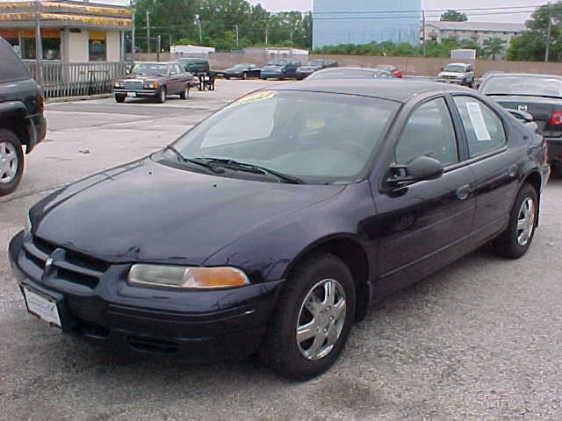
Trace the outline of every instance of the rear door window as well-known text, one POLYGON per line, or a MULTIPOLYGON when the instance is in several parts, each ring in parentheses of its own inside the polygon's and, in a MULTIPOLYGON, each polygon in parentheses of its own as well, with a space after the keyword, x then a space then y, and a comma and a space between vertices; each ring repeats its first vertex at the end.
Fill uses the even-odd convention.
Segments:
POLYGON ((6 82, 29 79, 30 77, 26 67, 17 55, 9 43, 0 38, 0 82, 6 82))
POLYGON ((501 148, 506 144, 506 136, 502 121, 495 112, 491 110, 488 106, 476 98, 467 96, 455 96, 454 100, 460 113, 464 129, 466 134, 469 150, 469 157, 472 158, 492 152, 501 148))

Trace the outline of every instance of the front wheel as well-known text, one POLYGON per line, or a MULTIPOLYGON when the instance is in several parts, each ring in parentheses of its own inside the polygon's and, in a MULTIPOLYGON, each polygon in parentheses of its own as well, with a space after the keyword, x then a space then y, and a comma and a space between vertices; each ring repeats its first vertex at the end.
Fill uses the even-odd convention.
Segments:
POLYGON ((22 145, 17 136, 11 131, 0 129, 0 197, 12 193, 16 189, 22 178, 24 165, 24 157, 22 145))
POLYGON ((123 95, 115 95, 115 99, 117 103, 123 103, 125 102, 125 98, 127 98, 123 95))
POLYGON ((509 227, 495 240, 495 248, 497 253, 504 257, 515 259, 523 256, 528 250, 534 237, 538 215, 539 208, 538 195, 536 190, 531 184, 525 184, 520 191, 516 199, 510 217, 509 227))
POLYGON ((292 380, 306 380, 317 376, 328 370, 336 360, 344 347, 353 322, 355 311, 355 286, 350 270, 339 258, 330 254, 318 254, 308 259, 297 267, 287 279, 287 283, 280 295, 278 304, 265 340, 259 352, 261 360, 281 376, 292 380))

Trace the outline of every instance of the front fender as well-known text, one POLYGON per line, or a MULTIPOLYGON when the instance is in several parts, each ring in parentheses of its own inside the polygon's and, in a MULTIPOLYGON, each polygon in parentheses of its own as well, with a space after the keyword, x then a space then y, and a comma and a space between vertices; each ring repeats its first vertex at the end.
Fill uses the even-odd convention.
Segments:
MULTIPOLYGON (((363 232, 366 220, 376 213, 368 183, 364 182, 346 187, 342 192, 333 197, 285 217, 266 227, 259 227, 216 253, 205 261, 203 265, 214 266, 226 265, 241 268, 249 275, 253 282, 270 282, 284 278, 294 262, 301 256, 334 239, 352 239, 366 248, 374 246, 374 242, 363 232)), ((366 252, 367 256, 374 254, 366 252)))

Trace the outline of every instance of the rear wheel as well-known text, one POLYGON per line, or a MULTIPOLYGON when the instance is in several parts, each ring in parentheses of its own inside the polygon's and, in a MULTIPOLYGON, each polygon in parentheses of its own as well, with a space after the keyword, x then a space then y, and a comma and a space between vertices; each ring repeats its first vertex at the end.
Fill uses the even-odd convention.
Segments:
POLYGON ((281 376, 296 380, 306 380, 322 374, 332 366, 345 346, 355 312, 355 290, 353 278, 347 266, 338 257, 328 254, 318 254, 308 259, 292 272, 282 292, 264 343, 259 352, 261 360, 281 376))
POLYGON ((186 86, 183 91, 184 92, 180 93, 180 98, 185 100, 190 98, 190 87, 188 86, 186 86))
POLYGON ((167 92, 166 87, 162 87, 158 95, 158 102, 162 104, 166 102, 167 94, 167 92))
POLYGON ((525 184, 520 191, 517 197, 510 216, 510 220, 508 228, 495 240, 495 247, 498 254, 504 257, 515 259, 521 257, 526 253, 530 246, 534 237, 539 207, 537 190, 530 184, 525 184))
POLYGON ((17 136, 11 131, 0 129, 0 196, 3 196, 12 193, 17 187, 21 180, 24 166, 24 157, 22 145, 17 136))
POLYGON ((122 103, 124 102, 126 97, 123 95, 117 95, 116 94, 115 99, 117 103, 122 103))

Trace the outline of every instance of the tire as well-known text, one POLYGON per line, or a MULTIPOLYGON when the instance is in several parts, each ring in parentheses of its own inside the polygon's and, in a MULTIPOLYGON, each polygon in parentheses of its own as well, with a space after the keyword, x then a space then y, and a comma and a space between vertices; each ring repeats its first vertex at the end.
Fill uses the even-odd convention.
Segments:
POLYGON ((184 100, 190 99, 190 87, 188 86, 187 85, 184 89, 184 91, 180 93, 180 98, 184 100))
MULTIPOLYGON (((352 275, 348 267, 336 256, 322 253, 310 257, 291 272, 281 293, 265 339, 258 352, 261 361, 279 375, 288 379, 301 381, 313 378, 327 371, 335 362, 344 347, 354 320, 355 308, 355 287, 352 275), (330 303, 325 296, 325 283, 332 283, 332 291, 337 291, 332 309, 326 306, 330 303), (314 330, 305 329, 315 334, 308 339, 297 340, 297 327, 307 325, 314 330), (318 314, 314 318, 305 303, 314 298, 315 298, 318 314), (310 326, 316 318, 321 326, 310 326), (332 334, 333 346, 327 342, 332 334), (343 309, 340 301, 344 296, 343 309)), ((315 304, 309 303, 312 309, 315 304)))
POLYGON ((126 98, 125 96, 121 95, 116 95, 115 98, 116 102, 119 103, 124 103, 126 98))
POLYGON ((533 240, 537 223, 538 213, 539 208, 538 195, 536 190, 531 184, 525 184, 521 189, 516 199, 510 217, 509 227, 494 241, 495 250, 500 256, 512 259, 516 259, 522 257, 528 250, 533 240), (532 209, 529 208, 532 202, 532 209))
POLYGON ((245 71, 242 75, 242 79, 245 80, 249 79, 248 78, 248 76, 246 72, 245 71))
POLYGON ((167 90, 165 86, 161 87, 161 88, 157 98, 158 102, 162 104, 166 102, 167 94, 167 90))
POLYGON ((22 178, 24 166, 24 156, 22 144, 18 138, 13 132, 4 129, 0 129, 0 196, 4 196, 13 192, 19 184, 22 178))

